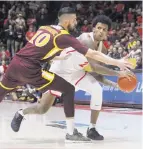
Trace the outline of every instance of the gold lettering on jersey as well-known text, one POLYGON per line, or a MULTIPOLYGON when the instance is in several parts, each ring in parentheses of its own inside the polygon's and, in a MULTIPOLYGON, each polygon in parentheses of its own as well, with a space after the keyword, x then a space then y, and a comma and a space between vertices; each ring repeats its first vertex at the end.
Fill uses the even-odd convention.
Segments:
POLYGON ((54 48, 49 51, 51 52, 48 52, 42 60, 45 59, 49 58, 50 57, 51 57, 58 52, 64 50, 60 48, 59 48, 56 43, 56 41, 57 37, 58 37, 65 34, 70 34, 65 30, 61 30, 61 32, 55 36, 53 40, 54 48))
POLYGON ((44 46, 49 42, 50 38, 50 34, 47 33, 41 30, 38 30, 36 33, 29 42, 33 44, 38 47, 43 47, 44 46))
POLYGON ((43 26, 39 28, 42 29, 43 29, 49 32, 54 36, 58 34, 58 32, 54 29, 49 26, 43 26))

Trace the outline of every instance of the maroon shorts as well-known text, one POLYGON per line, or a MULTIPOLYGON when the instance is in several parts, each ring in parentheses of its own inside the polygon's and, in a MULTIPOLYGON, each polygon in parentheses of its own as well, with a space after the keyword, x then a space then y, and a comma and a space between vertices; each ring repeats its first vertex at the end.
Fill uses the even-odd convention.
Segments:
POLYGON ((42 71, 40 65, 39 67, 22 60, 18 57, 15 57, 11 62, 1 82, 1 86, 5 89, 10 90, 16 89, 18 86, 22 86, 26 84, 29 84, 35 87, 36 89, 42 91, 40 92, 44 92, 48 90, 55 90, 63 92, 67 85, 71 85, 69 83, 62 78, 51 72, 46 71, 42 71))

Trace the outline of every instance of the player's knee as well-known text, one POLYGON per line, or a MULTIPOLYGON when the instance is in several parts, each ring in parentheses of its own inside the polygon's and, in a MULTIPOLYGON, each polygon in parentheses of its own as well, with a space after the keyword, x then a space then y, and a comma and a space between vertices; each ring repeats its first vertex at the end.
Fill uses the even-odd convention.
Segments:
POLYGON ((98 93, 102 93, 103 90, 101 85, 97 82, 94 84, 93 83, 93 88, 91 88, 95 91, 94 92, 96 91, 98 93))
POLYGON ((93 92, 92 90, 91 97, 90 108, 93 110, 101 110, 103 98, 102 95, 103 90, 101 86, 99 85, 101 84, 96 84, 96 87, 92 88, 95 90, 93 92))

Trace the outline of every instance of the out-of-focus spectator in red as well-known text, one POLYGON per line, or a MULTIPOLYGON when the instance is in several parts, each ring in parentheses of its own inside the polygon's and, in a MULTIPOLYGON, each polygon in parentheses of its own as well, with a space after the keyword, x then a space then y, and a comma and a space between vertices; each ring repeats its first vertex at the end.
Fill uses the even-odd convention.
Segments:
POLYGON ((83 33, 84 32, 89 32, 89 28, 88 21, 86 20, 84 20, 84 24, 81 28, 81 32, 83 33))
POLYGON ((0 55, 0 62, 5 61, 5 63, 9 64, 7 63, 9 63, 11 58, 10 57, 10 52, 7 50, 6 50, 4 45, 2 45, 0 55))
POLYGON ((35 16, 34 18, 34 14, 31 13, 28 18, 27 20, 27 24, 28 28, 32 26, 34 26, 32 27, 36 29, 36 24, 37 22, 35 16))
POLYGON ((134 19, 134 15, 132 11, 132 7, 131 9, 130 7, 127 15, 128 22, 132 22, 134 19))
POLYGON ((29 41, 35 34, 36 33, 33 27, 34 26, 30 26, 28 31, 26 33, 26 40, 29 41))

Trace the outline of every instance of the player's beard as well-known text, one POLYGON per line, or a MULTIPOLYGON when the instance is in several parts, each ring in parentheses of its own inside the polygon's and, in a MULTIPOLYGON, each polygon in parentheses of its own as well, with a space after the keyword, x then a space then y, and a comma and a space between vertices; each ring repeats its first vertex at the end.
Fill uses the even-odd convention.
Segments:
POLYGON ((68 28, 69 32, 73 31, 74 30, 76 26, 71 26, 69 23, 68 28))

